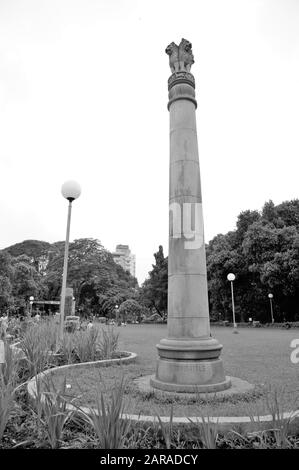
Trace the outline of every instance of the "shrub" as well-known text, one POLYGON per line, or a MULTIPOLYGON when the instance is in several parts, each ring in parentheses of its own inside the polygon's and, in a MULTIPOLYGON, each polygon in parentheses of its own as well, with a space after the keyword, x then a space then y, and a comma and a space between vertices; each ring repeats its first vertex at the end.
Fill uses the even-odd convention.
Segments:
POLYGON ((41 323, 32 325, 28 327, 22 337, 21 344, 20 346, 26 356, 28 365, 29 373, 31 376, 44 370, 50 361, 50 357, 49 352, 55 350, 57 341, 58 327, 53 321, 42 321, 41 323))
POLYGON ((76 332, 73 336, 73 345, 75 352, 79 358, 80 362, 87 362, 96 360, 97 348, 97 339, 99 330, 95 327, 82 331, 76 332))
POLYGON ((189 422, 198 426, 199 434, 202 444, 205 449, 216 449, 217 447, 218 430, 218 426, 217 422, 216 424, 208 417, 201 416, 202 422, 200 423, 197 421, 195 422, 188 418, 189 422))
MULTIPOLYGON (((268 323, 259 323, 255 325, 252 324, 255 322, 240 322, 236 324, 239 327, 252 327, 256 326, 256 327, 277 328, 287 328, 285 329, 294 328, 299 328, 299 322, 284 322, 278 323, 280 322, 268 323)), ((218 321, 216 322, 211 322, 211 326, 225 326, 232 327, 234 323, 227 321, 218 321)))
POLYGON ((11 335, 15 338, 18 338, 21 333, 21 323, 19 319, 18 318, 10 317, 8 323, 7 333, 11 335))
POLYGON ((167 449, 171 449, 172 445, 173 433, 173 403, 171 406, 169 423, 167 424, 164 423, 158 413, 157 416, 162 433, 165 442, 166 448, 167 449))
POLYGON ((4 344, 5 358, 5 363, 0 365, 0 441, 2 440, 5 429, 9 419, 14 409, 15 405, 14 399, 16 390, 17 374, 17 364, 15 360, 14 355, 6 341, 4 344))
POLYGON ((106 327, 108 328, 103 328, 101 332, 101 338, 98 343, 98 350, 101 359, 109 359, 113 357, 113 352, 114 354, 117 349, 118 345, 119 333, 117 333, 113 327, 106 327))
POLYGON ((267 432, 272 432, 277 448, 288 448, 292 446, 288 438, 290 425, 295 416, 291 416, 290 418, 286 419, 283 418, 283 411, 281 407, 281 403, 283 402, 283 396, 287 393, 285 389, 278 390, 277 388, 273 389, 270 388, 267 392, 266 397, 266 405, 268 410, 272 417, 272 424, 273 428, 267 432))
POLYGON ((157 313, 155 313, 148 317, 142 320, 142 323, 163 323, 164 321, 161 316, 157 313))
POLYGON ((103 394, 97 395, 96 409, 90 408, 88 414, 83 411, 82 409, 78 408, 85 422, 91 426, 95 433, 99 447, 102 449, 122 449, 124 446, 124 442, 129 431, 130 427, 130 421, 121 418, 124 413, 124 405, 123 400, 126 384, 123 375, 119 383, 115 383, 115 387, 113 388, 110 403, 105 402, 103 394))
POLYGON ((62 355, 63 356, 63 360, 68 364, 69 364, 73 363, 75 359, 73 335, 71 334, 64 334, 62 344, 61 342, 59 351, 62 355))
POLYGON ((70 333, 74 333, 75 331, 80 329, 80 317, 73 315, 69 316, 67 316, 64 323, 64 330, 70 333))
POLYGON ((49 374, 42 381, 43 393, 40 389, 41 384, 39 384, 38 391, 36 395, 36 410, 38 419, 43 426, 45 431, 46 437, 51 448, 56 449, 58 448, 62 441, 64 429, 66 424, 73 416, 74 412, 67 409, 67 403, 74 401, 75 397, 70 401, 67 396, 66 391, 66 376, 60 386, 56 386, 49 374))
POLYGON ((81 330, 75 333, 65 334, 61 345, 60 346, 60 351, 65 362, 69 364, 73 363, 79 360, 81 362, 91 362, 100 359, 108 359, 112 358, 115 351, 117 350, 119 333, 114 330, 113 327, 103 328, 98 328, 94 326, 93 327, 85 330, 81 330))
POLYGON ((136 301, 132 299, 128 299, 121 304, 118 311, 118 315, 124 319, 124 321, 135 320, 139 321, 140 323, 143 313, 144 307, 143 307, 136 301))

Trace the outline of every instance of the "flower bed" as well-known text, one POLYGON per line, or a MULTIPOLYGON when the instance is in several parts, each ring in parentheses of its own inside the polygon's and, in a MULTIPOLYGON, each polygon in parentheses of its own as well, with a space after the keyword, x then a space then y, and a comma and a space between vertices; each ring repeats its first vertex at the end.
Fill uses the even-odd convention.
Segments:
POLYGON ((108 366, 114 364, 126 363, 130 363, 136 359, 137 354, 131 352, 123 351, 119 351, 114 355, 119 356, 110 359, 91 361, 91 362, 67 364, 49 368, 41 372, 30 380, 27 386, 27 390, 31 399, 35 400, 37 392, 37 384, 40 378, 42 380, 48 375, 53 375, 57 373, 65 372, 72 369, 76 368, 76 370, 85 369, 96 368, 108 366))
MULTIPOLYGON (((189 425, 191 420, 194 423, 203 423, 205 419, 224 430, 235 425, 245 425, 250 427, 255 423, 265 423, 273 421, 273 416, 268 412, 272 409, 262 406, 261 391, 256 390, 243 396, 232 397, 227 399, 219 400, 212 396, 208 398, 200 398, 196 395, 187 397, 171 396, 159 392, 156 396, 153 392, 141 393, 134 387, 133 378, 135 366, 129 366, 138 355, 126 352, 127 357, 116 359, 77 364, 67 365, 50 369, 41 373, 30 381, 27 387, 28 392, 32 401, 36 400, 38 384, 42 385, 40 390, 43 394, 43 380, 51 375, 50 387, 46 391, 54 393, 61 388, 61 384, 65 381, 66 387, 69 387, 67 409, 80 412, 89 415, 97 412, 97 395, 101 394, 105 403, 109 406, 112 391, 117 389, 122 380, 121 376, 126 377, 122 390, 122 400, 124 407, 123 418, 138 422, 145 422, 158 423, 160 418, 165 424, 171 420, 178 425, 189 425), (205 406, 211 407, 208 416, 202 415, 205 406), (98 377, 94 368, 104 368, 98 377), (85 393, 95 387, 93 396, 85 393), (218 409, 218 415, 211 412, 213 408, 218 409), (228 414, 234 409, 237 415, 228 414), (238 402, 240 407, 238 412, 238 402)), ((277 408, 279 419, 293 421, 298 415, 298 411, 282 411, 277 408)), ((283 398, 281 394, 279 401, 281 407, 283 398)), ((277 396, 270 396, 270 401, 277 396)))

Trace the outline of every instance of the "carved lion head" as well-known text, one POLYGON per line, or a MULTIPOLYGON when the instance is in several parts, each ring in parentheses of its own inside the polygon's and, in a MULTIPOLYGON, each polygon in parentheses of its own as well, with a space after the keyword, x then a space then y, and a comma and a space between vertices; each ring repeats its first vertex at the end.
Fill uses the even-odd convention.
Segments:
POLYGON ((177 46, 174 42, 173 42, 169 44, 165 50, 166 54, 171 55, 175 48, 176 50, 177 46))
POLYGON ((180 45, 181 46, 183 46, 184 50, 187 52, 191 51, 192 47, 192 43, 189 41, 183 38, 182 39, 180 45))

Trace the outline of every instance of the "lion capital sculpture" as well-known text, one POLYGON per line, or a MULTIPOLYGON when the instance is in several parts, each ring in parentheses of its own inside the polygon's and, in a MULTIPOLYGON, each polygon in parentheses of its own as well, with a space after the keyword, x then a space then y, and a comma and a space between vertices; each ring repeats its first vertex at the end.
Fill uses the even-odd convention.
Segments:
POLYGON ((169 63, 172 73, 184 71, 185 72, 190 72, 191 67, 194 62, 194 57, 192 53, 192 44, 187 40, 183 38, 178 46, 173 42, 167 46, 165 51, 169 56, 169 63))

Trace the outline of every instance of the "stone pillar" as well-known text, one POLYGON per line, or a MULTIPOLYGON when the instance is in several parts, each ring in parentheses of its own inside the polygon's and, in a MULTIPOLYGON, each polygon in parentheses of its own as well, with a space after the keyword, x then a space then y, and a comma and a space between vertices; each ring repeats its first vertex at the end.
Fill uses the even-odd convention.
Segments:
POLYGON ((66 316, 70 316, 73 315, 73 289, 71 288, 66 288, 65 297, 65 308, 64 313, 65 311, 65 319, 66 317, 66 316))
POLYGON ((168 108, 170 115, 170 184, 169 199, 170 207, 169 230, 168 283, 168 337, 161 340, 157 346, 159 358, 157 363, 156 376, 150 380, 153 387, 168 391, 187 392, 213 392, 223 390, 230 387, 230 380, 225 377, 222 361, 219 357, 222 345, 210 336, 210 330, 205 250, 203 226, 202 203, 195 111, 197 106, 195 95, 195 80, 189 69, 194 61, 190 43, 183 39, 178 47, 173 42, 166 50, 170 57, 170 65, 173 72, 168 81, 169 99, 168 108))

